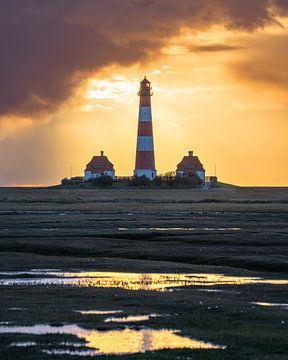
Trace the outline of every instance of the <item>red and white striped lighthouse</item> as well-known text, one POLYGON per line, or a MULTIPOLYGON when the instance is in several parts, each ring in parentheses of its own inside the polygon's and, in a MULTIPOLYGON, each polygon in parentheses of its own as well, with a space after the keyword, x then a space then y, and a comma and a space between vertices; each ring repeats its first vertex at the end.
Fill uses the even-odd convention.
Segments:
POLYGON ((143 175, 150 179, 154 179, 157 174, 155 167, 154 149, 153 136, 152 119, 151 104, 151 98, 152 94, 151 89, 151 84, 145 77, 140 83, 140 89, 138 93, 140 97, 139 109, 138 122, 138 136, 137 140, 136 161, 134 175, 139 177, 143 175))

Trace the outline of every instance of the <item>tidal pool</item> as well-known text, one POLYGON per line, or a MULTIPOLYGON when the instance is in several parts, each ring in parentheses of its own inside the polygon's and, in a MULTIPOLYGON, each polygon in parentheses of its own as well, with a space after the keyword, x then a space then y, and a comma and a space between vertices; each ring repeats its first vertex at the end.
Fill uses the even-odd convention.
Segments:
POLYGON ((120 231, 168 231, 193 231, 197 230, 212 231, 239 231, 242 229, 238 227, 232 227, 212 228, 206 228, 178 227, 146 227, 140 228, 142 227, 135 228, 131 228, 121 227, 117 229, 120 231))
POLYGON ((108 323, 109 322, 122 323, 137 322, 141 322, 151 320, 149 319, 157 317, 162 316, 159 314, 151 314, 147 315, 131 315, 124 317, 110 317, 105 319, 104 322, 108 323))
POLYGON ((60 271, 38 270, 39 271, 15 272, 4 272, 0 273, 0 286, 46 286, 50 285, 59 286, 91 287, 108 288, 120 288, 129 290, 158 291, 163 291, 174 288, 196 286, 233 285, 244 285, 267 284, 288 285, 288 279, 272 279, 253 277, 249 277, 229 276, 221 274, 204 274, 198 273, 190 274, 152 273, 148 274, 142 273, 102 272, 66 272, 60 271))
POLYGON ((30 347, 37 346, 37 342, 32 341, 29 341, 25 342, 13 342, 8 346, 13 347, 30 347))
POLYGON ((252 304, 265 307, 276 307, 284 309, 288 309, 288 304, 286 303, 277 303, 261 302, 252 302, 252 304))
POLYGON ((83 315, 108 315, 112 314, 123 313, 123 310, 76 310, 74 311, 83 315))
MULTIPOLYGON (((93 355, 119 355, 141 353, 152 351, 167 349, 225 349, 225 346, 212 344, 212 343, 181 336, 179 331, 167 329, 156 330, 147 328, 138 330, 126 328, 119 330, 110 330, 106 331, 90 330, 84 329, 76 325, 53 326, 40 324, 32 326, 0 326, 0 334, 12 334, 10 333, 37 335, 56 334, 67 334, 76 336, 77 338, 85 341, 85 346, 89 348, 84 350, 68 350, 64 342, 62 347, 49 349, 49 344, 43 345, 47 349, 42 349, 43 352, 50 354, 59 354, 77 355, 82 356, 93 355)), ((16 342, 14 346, 19 346, 16 342)))

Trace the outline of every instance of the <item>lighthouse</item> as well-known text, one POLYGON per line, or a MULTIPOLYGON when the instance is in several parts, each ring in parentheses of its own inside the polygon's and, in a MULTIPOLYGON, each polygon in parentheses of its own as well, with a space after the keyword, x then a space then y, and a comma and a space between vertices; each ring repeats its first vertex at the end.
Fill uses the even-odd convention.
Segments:
POLYGON ((136 162, 135 166, 134 175, 139 177, 144 176, 151 180, 155 178, 157 174, 155 167, 154 149, 153 134, 152 122, 151 101, 152 92, 151 89, 151 84, 145 77, 140 83, 140 89, 138 93, 140 100, 139 104, 138 127, 138 132, 136 154, 136 162))

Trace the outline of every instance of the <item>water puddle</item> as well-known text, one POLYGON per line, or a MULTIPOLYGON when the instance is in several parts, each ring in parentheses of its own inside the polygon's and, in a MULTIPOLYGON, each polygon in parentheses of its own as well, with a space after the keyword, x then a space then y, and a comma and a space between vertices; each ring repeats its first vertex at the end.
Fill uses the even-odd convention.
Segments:
POLYGON ((45 274, 54 273, 59 273, 63 270, 59 269, 32 269, 28 271, 0 271, 0 276, 25 276, 23 275, 27 276, 39 275, 44 276, 45 274))
POLYGON ((221 293, 225 292, 225 290, 217 289, 198 289, 198 291, 212 293, 221 293))
POLYGON ((162 315, 158 314, 150 314, 148 315, 132 315, 124 317, 110 317, 104 320, 105 323, 111 322, 118 323, 140 322, 147 321, 151 319, 162 315))
POLYGON ((91 310, 76 310, 75 312, 79 313, 83 315, 108 315, 112 314, 123 313, 123 310, 91 310))
POLYGON ((57 231, 60 229, 58 228, 43 228, 40 230, 47 231, 57 231))
POLYGON ((219 289, 212 289, 206 288, 208 289, 203 289, 199 288, 201 289, 196 289, 201 292, 214 293, 223 293, 236 294, 240 294, 240 292, 239 291, 219 289))
POLYGON ((10 210, 3 210, 5 211, 0 211, 0 215, 33 215, 33 216, 37 215, 41 216, 45 215, 45 216, 49 215, 53 216, 55 215, 60 216, 75 215, 80 214, 80 211, 71 210, 69 211, 63 211, 61 212, 53 210, 49 210, 45 211, 41 210, 31 210, 33 211, 27 210, 22 210, 18 211, 10 210))
MULTIPOLYGON (((208 342, 192 339, 187 337, 181 336, 179 331, 164 329, 159 330, 151 329, 142 329, 138 330, 126 328, 119 330, 100 331, 96 330, 90 330, 84 329, 76 325, 53 326, 47 325, 36 325, 32 326, 0 326, 0 334, 6 334, 13 333, 35 335, 60 334, 59 335, 67 334, 76 336, 77 338, 85 341, 85 346, 90 348, 83 350, 71 350, 66 348, 48 349, 41 350, 47 354, 88 356, 103 355, 118 355, 142 353, 149 351, 168 349, 225 349, 225 346, 217 345, 208 342)), ((49 347, 47 343, 44 347, 49 347)))
POLYGON ((201 228, 181 227, 155 227, 131 228, 121 227, 117 229, 120 231, 162 231, 160 232, 167 231, 193 231, 197 230, 208 231, 239 231, 242 229, 240 228, 236 227, 208 228, 201 228))
POLYGON ((101 355, 98 351, 94 350, 78 350, 60 349, 53 349, 51 350, 47 349, 43 349, 42 352, 48 355, 66 355, 70 356, 89 357, 93 357, 99 355, 101 355))
MULTIPOLYGON (((26 341, 28 342, 22 341, 18 341, 20 342, 13 342, 8 345, 10 347, 32 347, 39 346, 42 344, 32 341, 26 341)), ((65 341, 67 342, 61 342, 57 345, 59 346, 68 347, 72 347, 76 348, 85 347, 87 343, 83 342, 83 343, 78 342, 80 343, 65 341)), ((55 344, 46 343, 45 346, 55 346, 55 344)))
POLYGON ((12 272, 2 272, 0 274, 6 278, 0 278, 0 286, 63 286, 113 288, 119 288, 128 290, 159 291, 172 290, 176 288, 183 287, 199 286, 204 287, 218 285, 253 285, 258 284, 281 285, 288 285, 288 279, 268 279, 253 277, 248 277, 228 276, 221 274, 203 274, 199 273, 189 274, 172 274, 150 273, 152 274, 136 273, 106 272, 76 272, 44 271, 12 272))
POLYGON ((252 302, 252 304, 264 307, 276 307, 284 309, 288 309, 288 304, 282 303, 277 303, 261 302, 252 302))
POLYGON ((13 343, 9 344, 9 347, 28 347, 37 346, 37 343, 33 341, 28 341, 26 342, 11 342, 13 343))

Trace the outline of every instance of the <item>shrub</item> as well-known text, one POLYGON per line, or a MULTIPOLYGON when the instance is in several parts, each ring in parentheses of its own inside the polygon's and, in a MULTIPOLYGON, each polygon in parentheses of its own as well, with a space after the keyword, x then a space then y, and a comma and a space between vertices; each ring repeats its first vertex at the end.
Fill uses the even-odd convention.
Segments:
POLYGON ((153 182, 152 180, 154 186, 160 187, 161 186, 163 182, 162 178, 158 176, 159 177, 154 178, 153 182))
POLYGON ((67 178, 63 178, 61 181, 61 185, 64 186, 70 185, 70 180, 67 178))
POLYGON ((110 176, 102 175, 99 177, 95 178, 91 180, 91 185, 94 186, 111 186, 113 182, 113 178, 110 176))
POLYGON ((150 180, 144 175, 140 177, 135 176, 130 182, 129 185, 132 186, 150 186, 150 180))
POLYGON ((200 186, 202 183, 201 179, 196 175, 192 175, 194 176, 185 177, 175 176, 177 177, 167 179, 167 185, 171 187, 187 187, 200 186))

